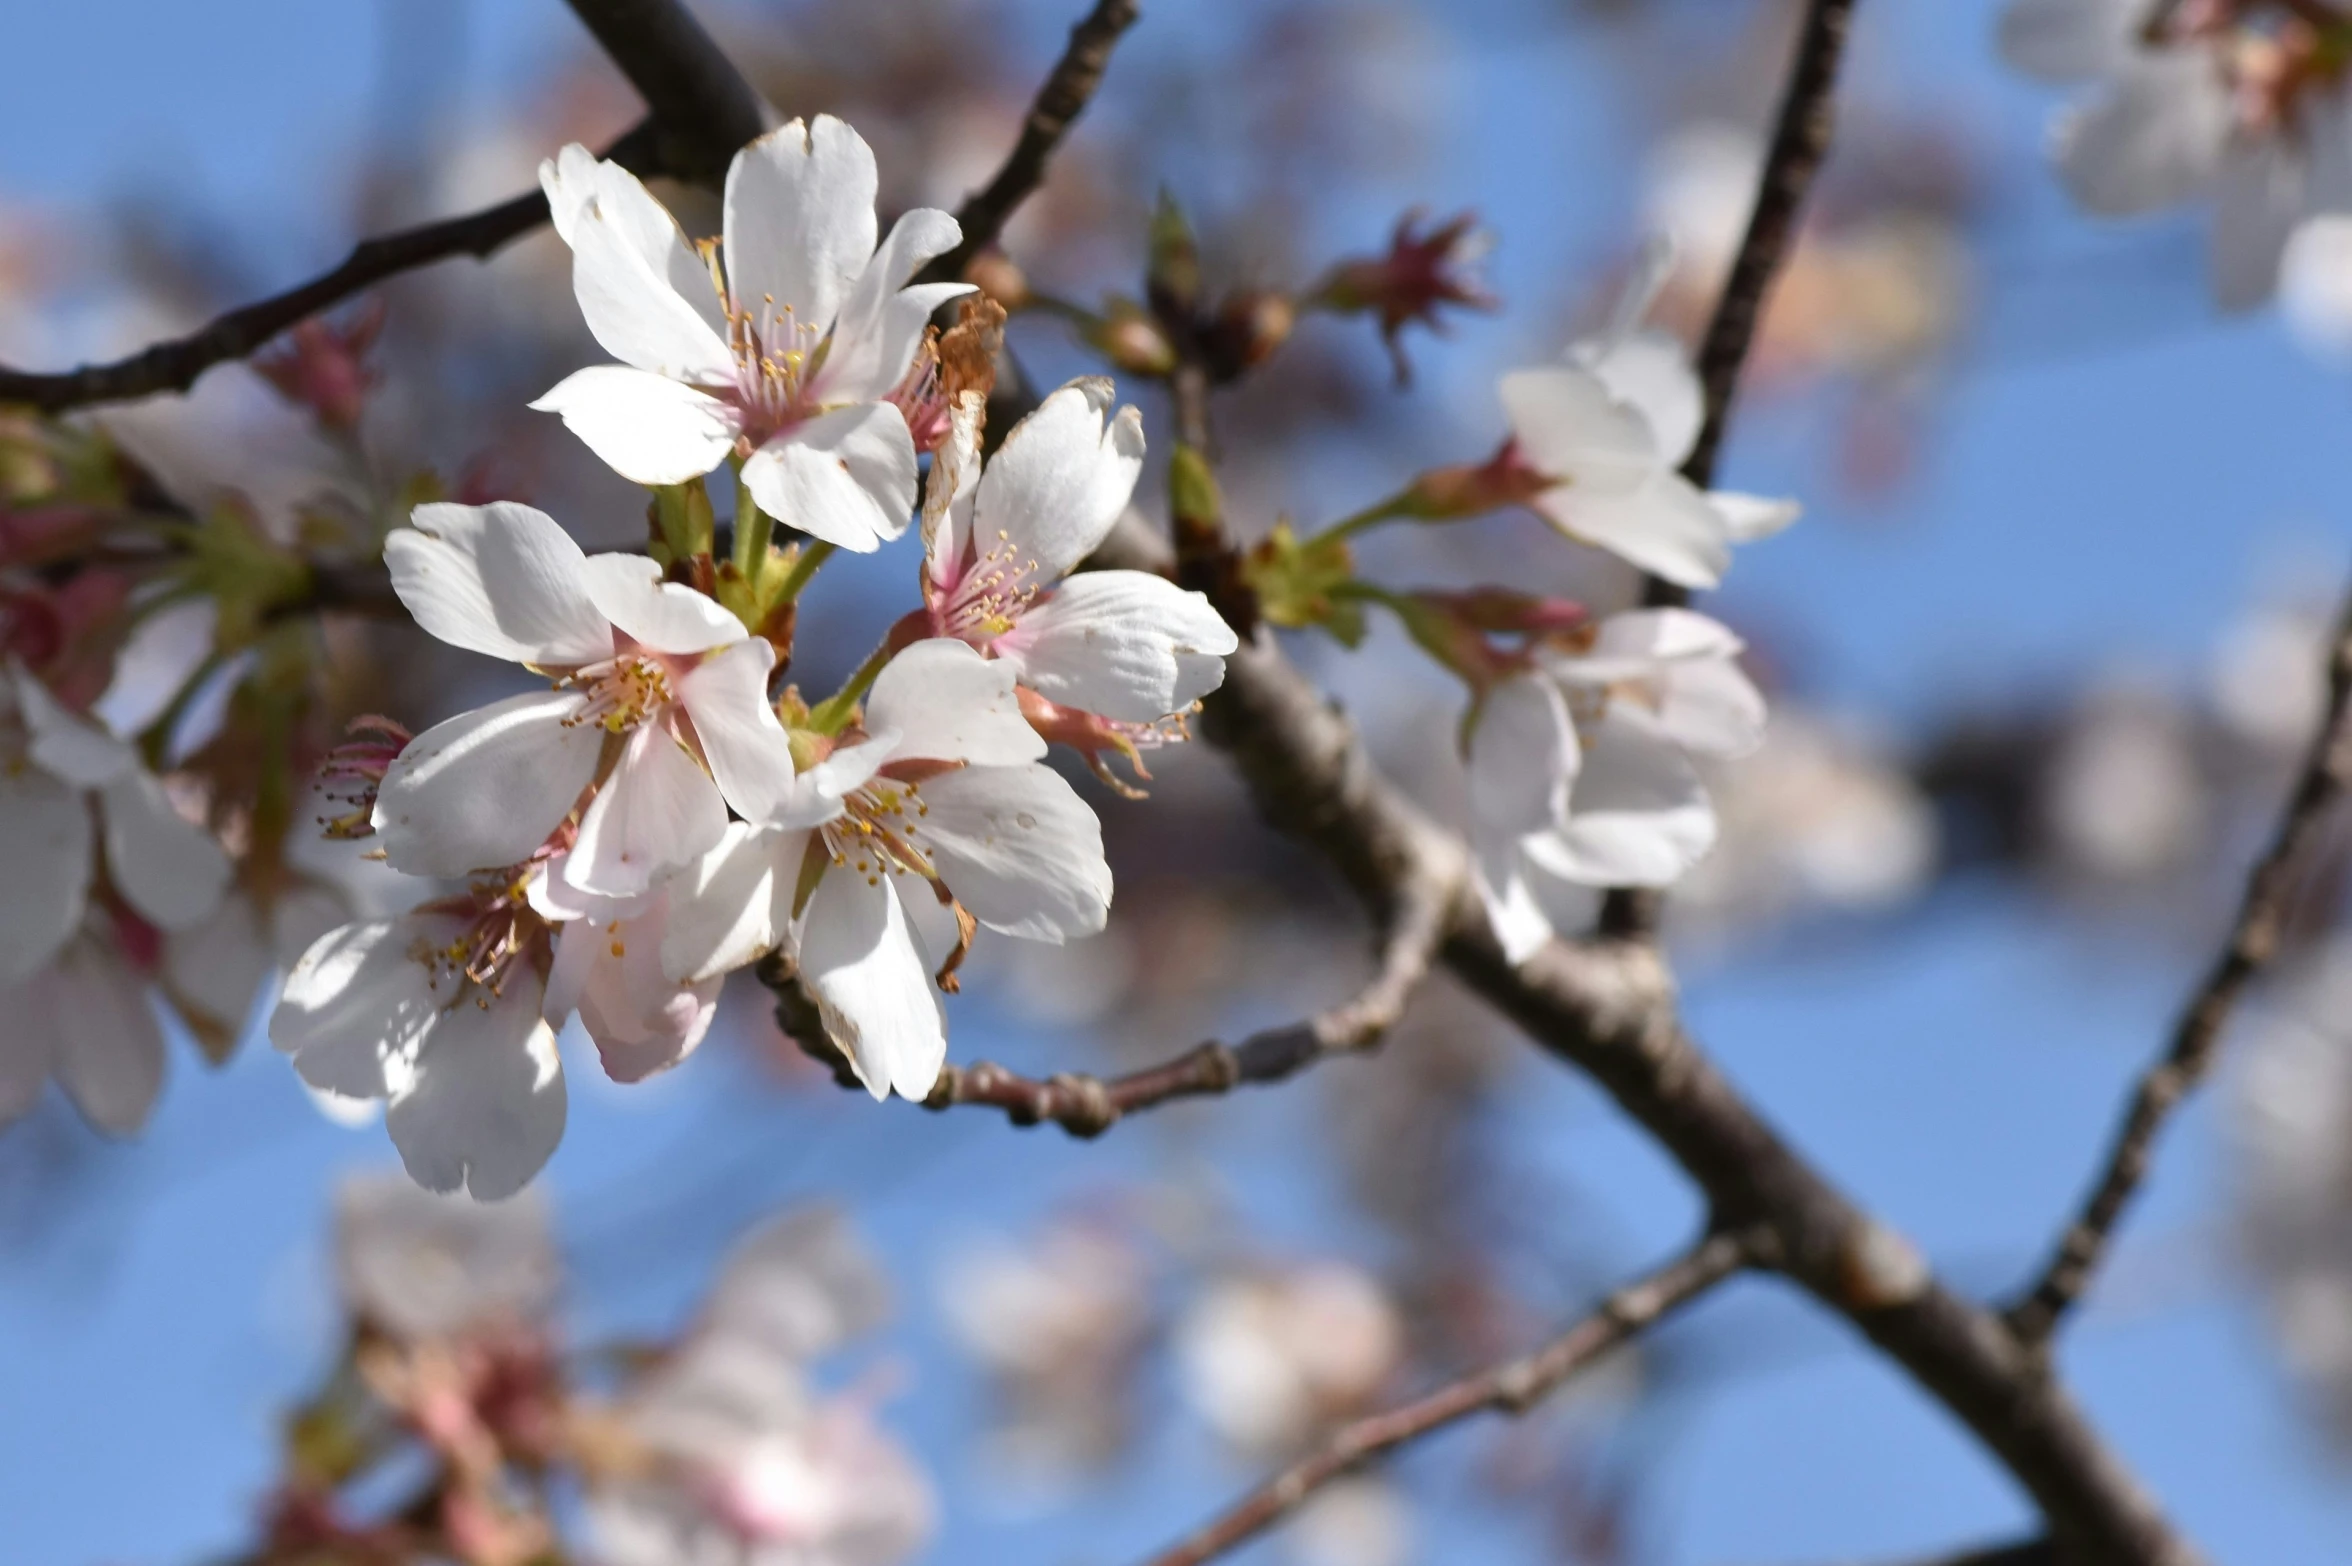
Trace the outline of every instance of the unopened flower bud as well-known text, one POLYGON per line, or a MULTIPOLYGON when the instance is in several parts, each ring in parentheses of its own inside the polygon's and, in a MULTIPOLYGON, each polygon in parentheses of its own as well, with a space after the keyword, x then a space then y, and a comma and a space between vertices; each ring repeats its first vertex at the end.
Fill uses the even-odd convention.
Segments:
POLYGON ((309 408, 329 428, 346 431, 357 427, 375 376, 363 361, 383 327, 386 312, 381 300, 374 301, 347 324, 338 326, 316 317, 299 322, 277 345, 254 358, 252 364, 287 400, 309 408))
POLYGON ((985 296, 999 305, 1007 312, 1017 312, 1031 303, 1032 297, 1024 270, 1001 250, 990 249, 973 256, 964 269, 964 280, 972 284, 985 296))
POLYGON ((1122 372, 1145 377, 1164 377, 1173 371, 1177 361, 1174 349, 1159 326, 1133 306, 1123 301, 1115 301, 1108 315, 1084 328, 1085 340, 1122 372))
POLYGON ((1506 506, 1524 504, 1554 485, 1552 480, 1528 464, 1515 441, 1508 440, 1484 463, 1452 465, 1424 471, 1407 487, 1396 513, 1425 521, 1445 522, 1471 518, 1506 506))
POLYGON ((1230 380, 1267 359, 1287 341, 1296 320, 1295 305, 1289 296, 1275 291, 1250 289, 1228 295, 1205 335, 1211 373, 1220 381, 1230 380))

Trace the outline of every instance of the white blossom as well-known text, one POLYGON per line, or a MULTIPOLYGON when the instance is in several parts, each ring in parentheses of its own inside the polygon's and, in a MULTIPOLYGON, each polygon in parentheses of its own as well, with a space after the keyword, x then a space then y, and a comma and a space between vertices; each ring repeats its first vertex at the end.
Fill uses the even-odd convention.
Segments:
POLYGON ((535 1322, 551 1307, 561 1275, 545 1203, 533 1193, 492 1207, 423 1192, 405 1178, 369 1175, 346 1179, 336 1195, 336 1272, 344 1298, 354 1314, 381 1329, 411 1341, 445 1338, 483 1327, 535 1322))
POLYGON ((1507 956, 1516 963, 1533 954, 1552 935, 1532 878, 1540 874, 1583 885, 1663 886, 1672 882, 1704 855, 1716 837, 1715 815, 1690 755, 1735 756, 1755 749, 1763 734, 1763 700, 1736 664, 1741 642, 1722 624, 1687 609, 1624 612, 1599 622, 1582 651, 1540 653, 1534 670, 1497 682, 1477 708, 1468 744, 1468 778, 1476 884, 1507 956))
POLYGON ((1112 891, 1098 821, 1067 782, 1039 763, 1046 746, 1021 715, 1012 668, 957 641, 936 637, 907 646, 879 673, 866 704, 862 730, 795 780, 794 798, 772 818, 733 825, 713 852, 670 883, 672 903, 663 967, 673 980, 696 984, 778 948, 787 953, 820 1009, 828 1035, 875 1097, 926 1095, 945 1057, 945 1023, 932 978, 968 939, 955 911, 1002 934, 1056 942, 1103 928, 1112 891))
POLYGON ((462 714, 419 735, 392 763, 375 801, 373 824, 392 867, 415 875, 451 877, 523 863, 543 846, 597 785, 581 811, 562 876, 578 892, 628 898, 648 891, 657 873, 709 851, 727 826, 729 804, 751 820, 771 814, 792 785, 790 747, 765 694, 774 651, 713 600, 685 586, 663 582, 655 562, 637 555, 586 555, 557 523, 530 507, 500 502, 491 506, 425 505, 384 546, 395 589, 423 629, 453 645, 525 665, 550 677, 551 688, 462 714))
POLYGON ((907 211, 876 248, 876 165, 869 146, 846 123, 823 115, 769 132, 737 153, 726 178, 721 256, 691 246, 673 218, 629 172, 572 144, 540 168, 554 224, 573 250, 575 291, 591 334, 622 364, 576 371, 532 406, 554 412, 614 470, 637 483, 663 485, 697 479, 732 454, 741 458, 741 479, 763 511, 832 544, 862 553, 904 533, 914 509, 918 458, 906 420, 889 398, 915 360, 932 311, 970 288, 961 283, 905 286, 920 266, 960 241, 954 218, 928 207, 907 211))
POLYGON ((1381 1287, 1364 1272, 1342 1263, 1323 1263, 1278 1271, 1240 1274, 1220 1281, 1203 1294, 1179 1320, 1174 1345, 1181 1391, 1223 1439, 1261 1456, 1295 1445, 1325 1423, 1358 1411, 1380 1392, 1401 1364, 1404 1351, 1403 1323, 1381 1287))

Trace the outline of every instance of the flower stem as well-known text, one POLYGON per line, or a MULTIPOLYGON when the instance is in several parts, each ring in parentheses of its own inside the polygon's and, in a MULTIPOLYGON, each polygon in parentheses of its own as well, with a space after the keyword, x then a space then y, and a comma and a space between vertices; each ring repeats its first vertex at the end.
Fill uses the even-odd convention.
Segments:
POLYGON ((808 582, 836 549, 836 545, 820 540, 811 540, 797 552, 775 590, 774 602, 778 605, 795 601, 808 582))
POLYGON ((873 684, 892 656, 894 648, 887 638, 867 658, 836 693, 810 711, 807 727, 824 735, 837 735, 846 725, 859 700, 873 684))
POLYGON ((1381 501, 1330 525, 1306 541, 1310 544, 1347 539, 1382 522, 1406 515, 1410 501, 1411 490, 1401 490, 1381 501))
POLYGON ((758 505, 738 471, 736 475, 736 506, 733 533, 733 559, 738 572, 745 580, 755 582, 760 578, 773 535, 773 521, 758 505))

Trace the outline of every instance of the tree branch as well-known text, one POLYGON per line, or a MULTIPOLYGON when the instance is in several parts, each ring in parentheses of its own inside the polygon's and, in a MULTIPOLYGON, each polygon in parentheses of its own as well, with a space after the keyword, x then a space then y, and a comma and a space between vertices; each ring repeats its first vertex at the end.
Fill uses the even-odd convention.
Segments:
POLYGON ((1139 0, 1098 0, 1090 12, 1073 27, 1066 48, 1037 93, 1014 148, 989 183, 966 199, 955 214, 963 234, 958 246, 929 263, 916 278, 918 282, 956 281, 974 255, 994 243, 1014 212, 1043 182, 1049 157, 1096 92, 1117 41, 1139 17, 1139 0))
POLYGON ((2007 1312, 2010 1325, 2027 1343, 2043 1343, 2088 1287, 2127 1205, 2146 1177, 2156 1139, 2174 1108, 2209 1074, 2236 1001, 2273 959, 2290 905, 2321 839, 2326 817, 2352 781, 2352 596, 2348 598, 2328 652, 2326 709, 2270 843, 2250 873, 2228 939, 2175 1023, 2166 1053, 2141 1075, 2091 1192, 2036 1281, 2007 1312))
POLYGON ((647 105, 656 158, 676 177, 713 183, 722 177, 736 152, 779 121, 775 112, 744 77, 681 0, 568 0, 571 9, 647 105))
POLYGON ((1708 1292, 1749 1265, 1759 1237, 1717 1232, 1653 1273, 1610 1294, 1595 1310, 1538 1350, 1445 1385, 1413 1402, 1342 1426, 1330 1439, 1184 1541, 1151 1559, 1147 1566, 1199 1566, 1234 1549, 1296 1512, 1321 1486, 1390 1451, 1484 1411, 1520 1416, 1572 1375, 1681 1306, 1708 1292))
MULTIPOLYGON (((391 277, 460 255, 484 258, 549 219, 544 195, 535 189, 484 210, 361 241, 340 265, 316 279, 224 314, 186 336, 158 343, 125 358, 57 373, 31 373, 0 366, 0 404, 22 404, 50 414, 90 404, 187 390, 204 372, 219 363, 248 356, 288 328, 391 277)), ((653 153, 654 133, 646 120, 622 136, 603 154, 644 176, 668 172, 653 153)))
POLYGON ((1162 1064, 1110 1079, 1067 1072, 1039 1082, 983 1060, 965 1068, 947 1064, 924 1104, 933 1111, 971 1104, 1002 1109, 1016 1126, 1051 1121, 1080 1139, 1098 1136, 1128 1114, 1180 1098, 1223 1095, 1242 1085, 1278 1082, 1333 1055, 1369 1050, 1393 1027, 1426 974, 1449 923, 1456 889, 1451 884, 1426 880, 1402 891, 1386 930, 1378 973, 1354 999, 1303 1022, 1254 1033, 1235 1046, 1208 1041, 1162 1064))

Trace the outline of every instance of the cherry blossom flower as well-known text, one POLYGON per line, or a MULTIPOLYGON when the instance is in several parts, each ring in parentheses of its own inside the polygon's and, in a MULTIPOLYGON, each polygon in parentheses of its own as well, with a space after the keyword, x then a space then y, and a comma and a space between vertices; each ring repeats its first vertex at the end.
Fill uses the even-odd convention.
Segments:
POLYGON ((1265 1456, 1294 1446, 1320 1426, 1361 1410, 1377 1396, 1402 1363, 1405 1345, 1402 1320, 1380 1284, 1350 1264, 1330 1262, 1236 1275, 1217 1282, 1187 1310, 1177 1325, 1174 1346, 1182 1393, 1220 1436, 1250 1454, 1265 1456))
POLYGON ((2012 0, 1999 26, 2002 53, 2016 69, 2047 82, 2096 84, 2053 125, 2052 153, 2071 195, 2095 214, 2128 216, 2213 197, 2211 260, 2215 296, 2225 308, 2248 308, 2268 298, 2278 278, 2281 253, 2298 222, 2311 214, 2352 208, 2352 94, 2347 94, 2346 48, 2352 17, 2330 18, 2325 7, 2261 0, 2156 5, 2149 0, 2012 0))
POLYGON ((1535 953, 1553 933, 1541 907, 1533 873, 1583 885, 1665 886, 1691 867, 1715 841, 1716 817, 1689 755, 1734 756, 1755 749, 1763 734, 1763 700, 1735 663, 1742 644, 1725 626, 1690 610, 1668 609, 1626 612, 1600 621, 1581 650, 1538 652, 1534 669, 1496 682, 1477 707, 1467 748, 1476 884, 1507 957, 1516 963, 1535 953))
POLYGON ((92 1125, 123 1135, 141 1127, 160 1088, 165 1040, 148 991, 161 963, 163 932, 188 929, 212 914, 230 877, 227 858, 209 834, 182 816, 130 745, 66 709, 19 667, 0 671, 0 860, 6 887, 0 912, 0 1124, 24 1114, 52 1074, 92 1125))
POLYGON ((625 898, 647 892, 657 873, 710 850, 725 829, 729 804, 752 820, 771 815, 792 783, 791 751, 764 693, 774 651, 708 596, 661 580, 659 566, 641 555, 586 555, 552 518, 525 506, 500 502, 486 507, 427 504, 384 547, 395 590, 423 628, 452 645, 523 664, 550 677, 551 688, 462 714, 419 735, 388 767, 375 801, 372 822, 392 867, 416 875, 452 877, 528 861, 572 814, 593 783, 561 873, 576 891, 625 898))
POLYGON ((1670 262, 1670 251, 1655 247, 1606 332, 1573 344, 1564 363, 1510 372, 1499 385, 1513 434, 1500 466, 1516 475, 1525 502, 1568 537, 1611 551, 1646 571, 1686 588, 1714 588, 1729 565, 1731 546, 1771 535, 1796 518, 1795 503, 1721 491, 1703 491, 1679 473, 1698 440, 1704 418, 1704 395, 1681 344, 1667 333, 1637 326, 1670 262))
POLYGON ((1107 378, 1083 378, 1059 389, 1014 427, 984 470, 978 457, 978 397, 960 406, 924 499, 925 607, 933 635, 959 639, 1010 666, 1021 685, 1062 711, 1094 715, 1114 725, 1149 726, 1184 711, 1223 682, 1223 657, 1235 651, 1239 640, 1202 593, 1184 590, 1152 573, 1119 569, 1067 574, 1101 544, 1127 506, 1144 460, 1140 417, 1131 406, 1105 421, 1114 393, 1107 378))
POLYGON ((945 1051, 945 1023, 932 976, 949 988, 973 923, 1019 937, 1056 942, 1102 929, 1113 889, 1095 816, 1069 785, 1039 761, 1047 746, 1021 715, 1010 664, 985 658, 961 641, 934 637, 899 651, 875 680, 862 725, 798 779, 792 807, 774 821, 735 825, 709 855, 674 881, 663 969, 675 981, 695 984, 782 948, 816 1001, 829 1036, 873 1095, 923 1098, 936 1079, 945 1051))
POLYGON ((699 478, 731 455, 741 459, 741 478, 762 510, 836 546, 864 553, 905 532, 916 501, 917 448, 892 397, 916 360, 930 314, 969 284, 905 285, 922 264, 954 247, 961 233, 950 215, 923 207, 906 212, 876 248, 876 164, 869 146, 844 122, 822 115, 807 125, 796 119, 737 153, 726 180, 723 241, 697 248, 631 173, 572 144, 540 169, 556 229, 573 248, 575 290, 591 333, 621 364, 576 371, 532 406, 555 413, 613 469, 639 484, 664 485, 699 478))
POLYGON ((545 1003, 546 1019, 557 1026, 576 1009, 609 1075, 617 1082, 633 1082, 678 1063, 702 1041, 714 1017, 723 978, 715 976, 694 985, 680 985, 663 977, 660 954, 669 916, 670 893, 664 885, 625 899, 580 892, 563 879, 564 855, 558 854, 530 881, 528 896, 534 910, 555 927, 545 1003))
POLYGON ((400 1176, 358 1176, 344 1181, 336 1195, 336 1270, 341 1292, 353 1314, 375 1328, 411 1342, 447 1338, 475 1330, 540 1321, 552 1305, 561 1274, 545 1203, 530 1192, 514 1201, 488 1207, 426 1192, 400 1176))

